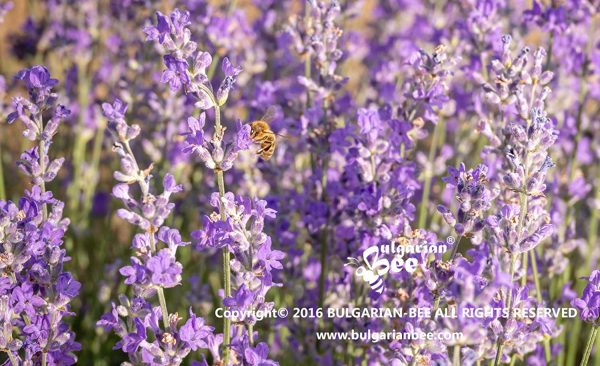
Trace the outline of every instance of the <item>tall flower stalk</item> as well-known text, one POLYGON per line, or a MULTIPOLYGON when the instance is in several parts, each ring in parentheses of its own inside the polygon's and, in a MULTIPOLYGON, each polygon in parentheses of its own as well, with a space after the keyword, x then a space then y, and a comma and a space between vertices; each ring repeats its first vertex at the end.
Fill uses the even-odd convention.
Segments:
POLYGON ((587 279, 588 282, 584 289, 581 297, 573 299, 571 303, 574 307, 578 309, 580 319, 584 322, 591 324, 592 328, 590 332, 580 366, 587 366, 589 359, 595 344, 600 325, 600 271, 595 269, 587 279))
MULTIPOLYGON (((525 46, 514 59, 510 53, 511 36, 504 36, 502 57, 491 62, 495 78, 495 85, 484 84, 485 97, 492 105, 497 107, 501 118, 499 123, 482 122, 482 130, 492 142, 492 147, 483 151, 485 163, 491 164, 493 160, 486 160, 497 154, 503 158, 494 162, 500 174, 492 178, 499 186, 501 195, 495 204, 501 212, 487 220, 494 243, 505 247, 510 255, 508 272, 511 284, 519 272, 521 277, 521 288, 526 288, 528 281, 528 265, 534 249, 553 232, 554 228, 549 222, 549 214, 545 207, 546 174, 554 165, 548 151, 557 138, 558 133, 545 113, 545 103, 551 91, 547 85, 552 79, 554 73, 542 70, 546 52, 541 48, 535 52, 533 63, 529 64, 529 48, 525 46), (521 272, 516 269, 520 262, 522 267, 521 272), (513 220, 509 223, 504 224, 503 220, 513 220), (515 110, 510 111, 508 105, 515 110)), ((511 313, 514 306, 514 294, 520 288, 512 285, 506 288, 505 306, 511 313)), ((535 291, 538 303, 543 303, 542 294, 536 265, 532 265, 535 291)), ((495 365, 501 364, 506 334, 498 336, 495 365)), ((549 344, 546 340, 545 347, 546 360, 551 357, 549 344)), ((530 260, 536 261, 535 253, 530 260)))
MULTIPOLYGON (((162 74, 161 81, 169 84, 173 91, 181 91, 194 97, 195 105, 199 110, 214 110, 214 128, 210 138, 206 127, 206 113, 201 112, 198 117, 188 117, 183 152, 199 157, 206 167, 214 171, 218 189, 210 202, 218 210, 219 222, 215 223, 212 215, 204 218, 204 228, 193 233, 197 249, 203 249, 207 247, 221 249, 223 254, 223 307, 255 311, 272 308, 274 304, 265 302, 265 294, 274 285, 271 270, 283 268, 278 260, 283 258, 283 253, 272 249, 270 238, 262 232, 265 216, 274 217, 274 211, 267 208, 265 201, 236 197, 225 191, 224 172, 231 169, 239 153, 250 148, 254 144, 250 139, 250 126, 237 123, 237 131, 231 137, 225 134, 226 129, 221 122, 221 108, 226 102, 242 69, 234 66, 227 57, 223 58, 221 67, 224 77, 215 94, 206 71, 213 62, 211 55, 198 49, 196 43, 191 40, 189 12, 176 9, 168 17, 157 11, 157 25, 145 28, 148 40, 156 41, 164 53, 163 60, 166 67, 162 74), (234 284, 231 280, 232 269, 236 275, 234 284)), ((268 347, 262 342, 253 350, 255 317, 236 319, 236 323, 246 325, 245 329, 232 331, 231 319, 225 316, 223 330, 223 364, 227 365, 241 357, 252 363, 265 357, 268 347)))
POLYGON ((129 143, 140 134, 140 127, 136 125, 130 126, 124 121, 128 105, 116 99, 112 105, 107 103, 103 104, 104 114, 109 121, 108 128, 115 140, 112 148, 121 160, 121 169, 113 174, 118 183, 113 189, 113 195, 122 201, 125 207, 117 211, 120 217, 143 230, 143 234, 136 234, 132 242, 133 255, 130 260, 130 264, 121 268, 120 272, 125 278, 125 284, 133 285, 134 295, 131 299, 124 295, 119 295, 119 305, 112 303, 112 311, 104 315, 97 324, 107 330, 113 330, 122 340, 114 347, 127 353, 131 362, 136 364, 141 362, 154 365, 180 365, 189 353, 200 348, 211 348, 215 358, 218 358, 218 343, 212 327, 205 325, 203 319, 195 315, 191 310, 187 322, 181 327, 177 325, 181 319, 177 313, 169 313, 164 290, 181 284, 182 265, 176 259, 177 249, 190 243, 182 240, 179 230, 165 226, 165 221, 175 206, 170 201, 171 194, 182 191, 182 185, 177 185, 172 175, 166 174, 163 180, 163 192, 159 195, 152 194, 153 164, 142 170, 129 143), (149 300, 156 295, 158 299, 159 306, 153 306, 149 300), (131 190, 131 185, 138 185, 137 192, 131 190), (209 343, 216 343, 217 348, 209 347, 209 343))
POLYGON ((78 360, 72 352, 80 350, 80 344, 75 341, 75 336, 64 319, 73 314, 70 310, 70 301, 78 295, 81 285, 69 272, 64 271, 64 264, 70 260, 62 246, 64 236, 70 220, 62 217, 64 203, 54 197, 52 192, 46 189, 46 184, 53 181, 64 162, 64 158, 51 159, 49 152, 60 123, 69 116, 70 111, 57 102, 59 96, 52 90, 58 83, 42 65, 19 71, 16 78, 23 81, 29 93, 29 99, 13 97, 14 111, 8 117, 8 123, 19 119, 25 126, 23 135, 35 145, 23 153, 17 165, 30 178, 32 186, 18 202, 0 201, 0 241, 2 245, 1 263, 3 285, 0 294, 0 305, 2 317, 2 334, 0 342, 12 365, 31 364, 74 364, 78 360))
MULTIPOLYGON (((235 81, 235 77, 241 70, 233 68, 226 58, 223 63, 224 67, 229 66, 230 75, 225 79, 216 96, 212 93, 212 87, 206 86, 211 84, 206 74, 206 69, 212 64, 212 58, 210 54, 197 50, 197 44, 191 40, 191 32, 187 27, 190 23, 189 12, 177 9, 168 17, 157 11, 157 26, 148 26, 145 30, 148 40, 157 41, 164 49, 165 54, 163 57, 164 63, 167 68, 162 74, 161 81, 168 83, 173 91, 181 89, 186 93, 194 93, 198 99, 197 108, 214 108, 215 127, 214 132, 214 143, 220 145, 224 135, 224 129, 221 124, 221 114, 220 107, 227 100, 228 94, 235 81), (193 70, 189 70, 190 66, 189 59, 193 70)), ((208 150, 204 150, 202 157, 210 160, 207 164, 215 173, 220 199, 219 207, 221 220, 226 221, 227 217, 222 203, 225 193, 224 177, 223 173, 226 168, 222 163, 223 151, 220 147, 217 151, 216 161, 209 156, 208 150)), ((231 296, 230 265, 230 252, 228 247, 223 247, 223 284, 225 297, 231 296)), ((228 365, 231 333, 230 319, 224 318, 223 337, 225 350, 224 359, 225 364, 228 365)), ((197 135, 204 124, 204 114, 200 125, 192 116, 188 123, 192 134, 197 135)))
MULTIPOLYGON (((292 18, 286 28, 286 34, 290 36, 293 42, 290 47, 301 57, 303 67, 297 70, 299 75, 294 82, 298 83, 305 93, 303 101, 304 111, 295 111, 302 122, 301 135, 303 142, 311 142, 310 147, 311 185, 307 187, 310 192, 305 203, 305 210, 307 211, 306 224, 313 240, 318 247, 320 269, 316 307, 324 307, 326 299, 326 293, 330 274, 329 256, 331 252, 330 243, 333 236, 330 228, 332 213, 327 208, 331 198, 328 191, 328 181, 333 148, 329 140, 335 128, 336 111, 335 107, 339 90, 348 79, 339 74, 338 64, 344 53, 340 43, 344 31, 340 26, 342 15, 342 7, 338 1, 305 1, 303 16, 292 18)), ((320 328, 325 327, 320 318, 320 328)))

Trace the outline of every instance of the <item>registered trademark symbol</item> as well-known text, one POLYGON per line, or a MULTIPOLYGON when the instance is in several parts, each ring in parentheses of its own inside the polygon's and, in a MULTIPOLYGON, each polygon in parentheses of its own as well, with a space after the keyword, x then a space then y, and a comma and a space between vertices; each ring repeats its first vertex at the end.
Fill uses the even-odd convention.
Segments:
POLYGON ((449 244, 453 244, 455 242, 455 238, 453 236, 449 236, 448 238, 447 236, 446 242, 449 244))

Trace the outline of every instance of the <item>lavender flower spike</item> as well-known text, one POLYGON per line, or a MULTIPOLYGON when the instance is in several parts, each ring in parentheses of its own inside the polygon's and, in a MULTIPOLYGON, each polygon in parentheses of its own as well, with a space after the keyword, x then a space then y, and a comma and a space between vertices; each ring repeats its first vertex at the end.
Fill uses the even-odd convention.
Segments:
POLYGON ((122 201, 125 207, 117 211, 120 217, 143 230, 143 233, 136 234, 132 242, 132 248, 135 254, 130 258, 130 264, 121 268, 120 273, 126 278, 124 282, 133 286, 134 296, 131 300, 124 295, 119 296, 120 305, 113 304, 113 310, 103 316, 97 325, 116 332, 123 339, 114 347, 128 353, 131 363, 136 364, 141 362, 154 365, 180 365, 190 352, 202 348, 208 348, 208 340, 213 334, 213 328, 204 325, 204 320, 196 316, 190 309, 190 319, 180 328, 177 323, 182 319, 176 313, 172 314, 168 312, 164 289, 171 288, 181 284, 182 265, 176 260, 177 249, 190 243, 183 241, 178 230, 163 225, 175 206, 170 201, 171 195, 182 191, 182 186, 177 184, 172 175, 166 174, 162 182, 163 192, 157 196, 153 192, 153 165, 141 170, 129 142, 139 135, 140 129, 138 125, 130 126, 124 121, 127 105, 118 99, 112 104, 103 104, 104 113, 109 121, 108 127, 115 140, 113 149, 121 159, 121 169, 113 174, 118 182, 113 189, 113 195, 122 201), (158 295, 159 306, 153 306, 149 299, 158 295), (130 189, 132 184, 138 184, 139 193, 130 189), (153 335, 154 340, 150 341, 149 334, 153 335), (162 328, 158 323, 162 319, 162 328))
POLYGON ((591 330, 581 364, 582 366, 586 366, 590 357, 600 326, 600 270, 594 270, 588 279, 588 283, 583 291, 581 298, 576 298, 570 302, 575 308, 579 310, 579 315, 581 320, 592 325, 592 330, 591 330))
MULTIPOLYGON (((146 28, 149 40, 157 41, 166 53, 163 58, 166 68, 160 81, 168 83, 173 91, 180 89, 196 98, 195 106, 201 109, 214 109, 214 130, 211 138, 207 132, 206 115, 203 111, 198 118, 191 117, 187 119, 187 130, 184 134, 185 142, 182 152, 196 154, 208 169, 214 170, 219 190, 212 195, 211 205, 219 211, 204 220, 206 227, 191 234, 201 242, 197 247, 205 245, 221 248, 223 252, 223 303, 225 307, 258 310, 270 309, 275 304, 265 302, 265 296, 268 290, 275 285, 272 280, 271 270, 283 268, 279 261, 284 257, 283 252, 271 250, 270 238, 262 232, 265 217, 273 217, 275 212, 267 208, 265 201, 248 199, 225 192, 224 172, 230 170, 240 151, 249 149, 252 145, 249 125, 237 124, 237 130, 233 136, 225 136, 225 129, 221 121, 221 108, 227 101, 242 68, 234 66, 226 56, 221 65, 224 76, 216 94, 205 70, 212 63, 212 56, 196 49, 196 43, 189 39, 189 12, 176 10, 168 17, 157 12, 157 25, 146 28), (232 271, 235 275, 233 286, 238 287, 233 294, 231 277, 232 271)), ((239 319, 247 328, 238 332, 232 338, 231 321, 227 316, 224 320, 223 343, 224 349, 223 364, 229 365, 232 353, 240 359, 252 352, 258 357, 252 357, 252 364, 265 364, 269 348, 261 346, 258 354, 251 348, 254 342, 253 319, 239 319)))
POLYGON ((64 263, 70 260, 62 246, 65 233, 69 225, 69 219, 62 216, 64 203, 54 197, 52 192, 46 190, 46 183, 53 181, 63 163, 63 158, 50 159, 49 150, 61 121, 69 115, 69 110, 56 102, 58 97, 52 89, 58 83, 42 65, 19 71, 16 78, 23 80, 31 98, 13 97, 14 111, 8 117, 9 124, 20 119, 26 127, 22 135, 38 144, 23 153, 17 165, 30 178, 32 186, 18 202, 0 201, 0 239, 2 278, 0 289, 0 305, 1 321, 0 346, 7 354, 11 366, 32 364, 41 365, 70 365, 78 362, 73 352, 80 350, 80 344, 75 341, 75 335, 68 327, 65 318, 74 314, 70 310, 70 301, 78 295, 81 285, 70 273, 63 270, 64 263))

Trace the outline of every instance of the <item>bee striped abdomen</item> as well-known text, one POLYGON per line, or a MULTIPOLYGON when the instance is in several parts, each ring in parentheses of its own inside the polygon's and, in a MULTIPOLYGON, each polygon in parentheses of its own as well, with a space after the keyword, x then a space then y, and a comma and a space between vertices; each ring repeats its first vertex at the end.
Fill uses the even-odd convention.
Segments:
POLYGON ((276 139, 275 134, 271 131, 269 126, 267 122, 263 121, 255 121, 251 123, 251 130, 250 137, 254 143, 259 145, 260 147, 257 153, 263 160, 269 160, 272 156, 274 152, 276 145, 276 139))

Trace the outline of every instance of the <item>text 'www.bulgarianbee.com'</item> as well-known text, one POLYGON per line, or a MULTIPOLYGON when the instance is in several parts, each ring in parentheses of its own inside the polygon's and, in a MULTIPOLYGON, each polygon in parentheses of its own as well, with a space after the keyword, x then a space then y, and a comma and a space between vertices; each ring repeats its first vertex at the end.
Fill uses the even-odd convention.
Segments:
POLYGON ((400 332, 394 331, 384 332, 370 331, 372 330, 362 331, 356 331, 354 329, 348 332, 316 332, 317 340, 330 341, 342 341, 347 340, 349 341, 368 342, 376 343, 380 341, 409 340, 428 340, 451 341, 456 341, 462 339, 464 333, 460 332, 441 332, 437 333, 433 332, 400 332))

